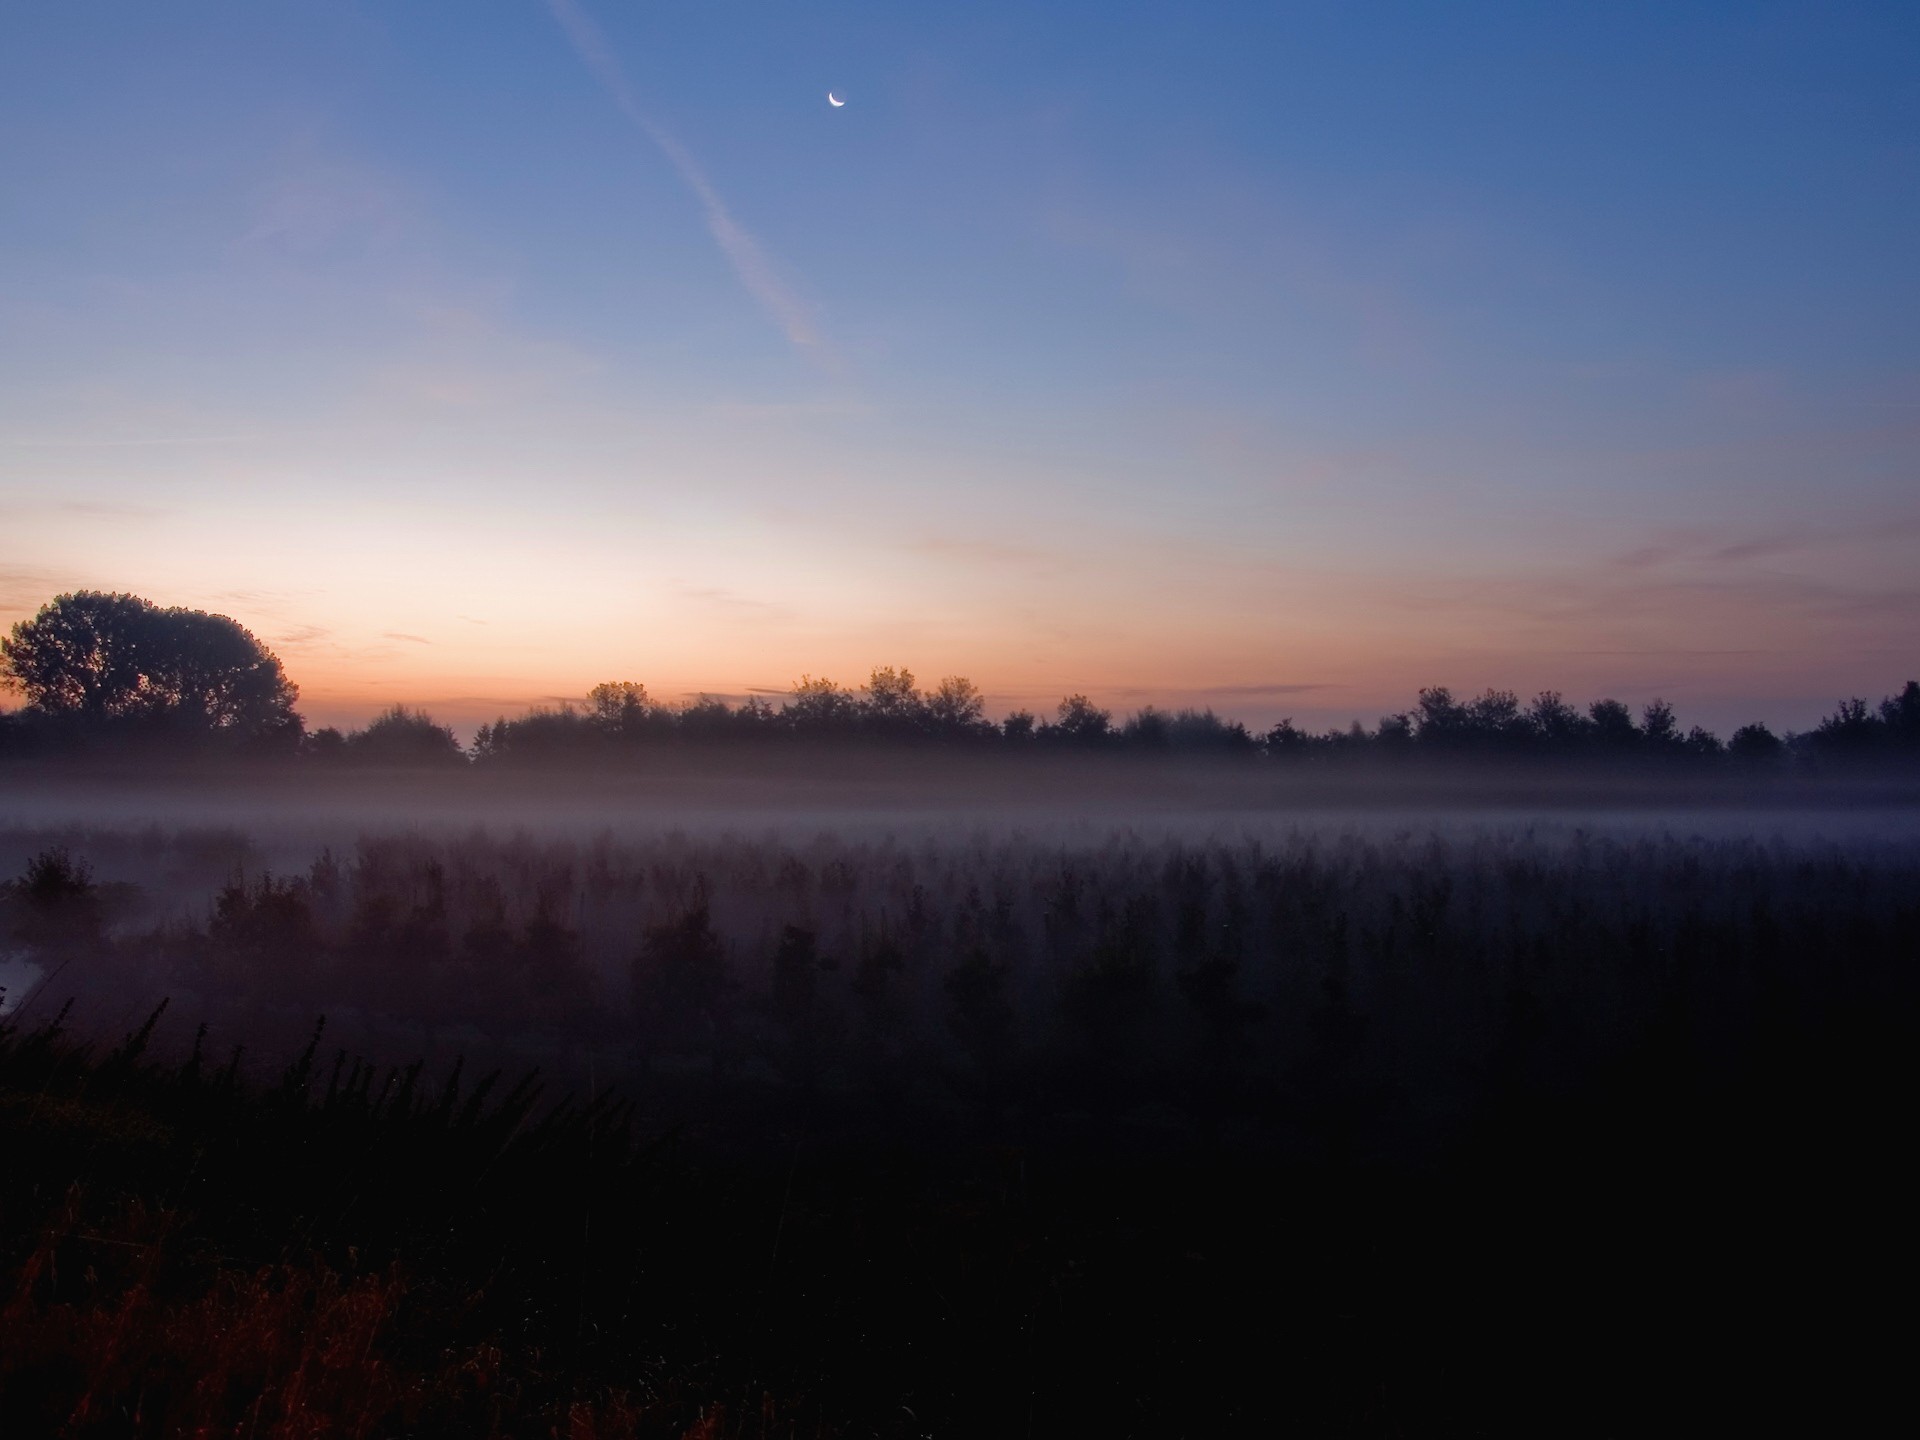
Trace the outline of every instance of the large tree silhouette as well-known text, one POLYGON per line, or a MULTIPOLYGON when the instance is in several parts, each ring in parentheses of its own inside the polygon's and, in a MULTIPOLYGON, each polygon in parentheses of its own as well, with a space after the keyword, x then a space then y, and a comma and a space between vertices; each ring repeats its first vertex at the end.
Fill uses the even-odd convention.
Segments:
POLYGON ((66 724, 147 729, 181 735, 296 741, 303 725, 293 708, 298 693, 277 660, 250 632, 229 617, 178 607, 164 609, 131 594, 79 591, 56 597, 0 641, 0 675, 25 691, 30 712, 66 724))

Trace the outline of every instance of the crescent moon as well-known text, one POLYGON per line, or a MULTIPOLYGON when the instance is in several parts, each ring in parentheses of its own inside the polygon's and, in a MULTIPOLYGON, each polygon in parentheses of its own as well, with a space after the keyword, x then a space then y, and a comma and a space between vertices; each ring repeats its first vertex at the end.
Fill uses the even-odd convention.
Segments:
POLYGON ((827 97, 830 105, 836 108, 843 107, 846 102, 838 98, 830 91, 827 97))

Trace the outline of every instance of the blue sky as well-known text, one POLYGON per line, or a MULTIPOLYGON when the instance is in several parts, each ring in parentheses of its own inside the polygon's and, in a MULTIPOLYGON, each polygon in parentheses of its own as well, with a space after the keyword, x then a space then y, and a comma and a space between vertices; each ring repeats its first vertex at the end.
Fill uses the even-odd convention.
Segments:
POLYGON ((1806 725, 1842 694, 1891 690, 1915 669, 1920 539, 1920 10, 1910 5, 891 5, 522 3, 71 4, 0 14, 0 623, 82 585, 233 613, 281 653, 316 718, 350 718, 403 698, 461 720, 626 676, 667 695, 783 686, 804 671, 854 681, 875 663, 972 676, 1006 706, 1082 689, 1115 703, 1213 703, 1251 720, 1371 718, 1430 683, 1672 698, 1688 720, 1806 725))

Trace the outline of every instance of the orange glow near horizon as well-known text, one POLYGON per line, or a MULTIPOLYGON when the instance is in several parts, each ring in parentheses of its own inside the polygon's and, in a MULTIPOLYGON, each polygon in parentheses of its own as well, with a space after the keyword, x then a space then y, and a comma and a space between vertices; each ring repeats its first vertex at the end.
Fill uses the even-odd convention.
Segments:
MULTIPOLYGON (((920 465, 912 500, 897 499, 899 471, 833 475, 798 447, 776 469, 818 502, 799 510, 755 489, 764 446, 740 452, 704 431, 670 455, 589 459, 527 504, 508 503, 521 472, 498 462, 474 482, 430 469, 384 485, 359 451, 339 460, 348 481, 328 477, 313 458, 269 489, 240 483, 286 459, 236 457, 190 482, 156 478, 138 502, 63 500, 11 506, 8 536, 33 565, 0 571, 0 624, 11 624, 66 589, 111 589, 233 616, 282 658, 311 724, 357 725, 391 703, 417 704, 460 731, 621 678, 643 682, 659 699, 785 691, 803 672, 857 687, 877 664, 908 667, 928 686, 949 673, 973 678, 996 709, 1049 713, 1065 693, 1084 693, 1110 708, 1205 706, 1261 729, 1284 715, 1313 727, 1373 720, 1413 705, 1418 688, 1560 690, 1572 701, 1669 699, 1687 723, 1806 728, 1844 695, 1889 693, 1911 676, 1912 605, 1906 578, 1914 523, 1745 527, 1517 520, 1500 495, 1459 495, 1442 521, 1305 489, 1266 497, 1233 524, 1093 500, 1033 466, 980 480, 947 462, 920 465)), ((74 495, 102 462, 74 462, 74 495)))
POLYGON ((193 510, 125 515, 25 515, 45 568, 7 577, 0 625, 26 617, 58 591, 114 588, 235 617, 282 658, 310 724, 353 727, 395 702, 422 707, 463 734, 496 717, 580 697, 601 680, 639 680, 664 704, 708 694, 783 693, 804 673, 857 688, 877 664, 908 667, 925 687, 952 673, 975 680, 996 715, 1021 707, 1047 716, 1063 695, 1080 692, 1113 709, 1207 707, 1261 729, 1284 715, 1317 728, 1408 709, 1422 685, 1563 692, 1570 701, 1669 699, 1687 722, 1722 730, 1753 721, 1804 729, 1845 695, 1889 693, 1910 676, 1909 638, 1899 606, 1876 611, 1819 574, 1845 571, 1860 586, 1897 584, 1902 534, 1808 542, 1792 555, 1799 577, 1687 537, 1623 553, 1573 551, 1560 565, 1471 573, 1405 561, 1390 568, 1278 559, 1246 547, 1085 526, 1073 541, 999 546, 750 517, 726 532, 695 516, 601 514, 591 526, 549 515, 503 521, 389 506, 367 518, 228 511, 212 526, 193 510))

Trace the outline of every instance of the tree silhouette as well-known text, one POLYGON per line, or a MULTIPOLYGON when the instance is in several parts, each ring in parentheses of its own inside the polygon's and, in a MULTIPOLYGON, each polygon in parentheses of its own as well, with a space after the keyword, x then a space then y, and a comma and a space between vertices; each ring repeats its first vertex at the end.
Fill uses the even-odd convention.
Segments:
POLYGON ((1617 699, 1602 699, 1589 706, 1590 734, 1603 749, 1618 752, 1628 751, 1636 747, 1643 737, 1635 725, 1629 708, 1617 699))
MULTIPOLYGON (((1616 699, 1596 700, 1583 712, 1548 690, 1523 707, 1515 692, 1491 688, 1466 701, 1444 686, 1424 688, 1410 711, 1313 733, 1283 718, 1262 735, 1206 710, 1142 707, 1121 723, 1082 693, 1065 696, 1050 722, 1021 709, 992 722, 981 690, 964 676, 948 676, 924 692, 906 667, 882 666, 857 690, 804 674, 779 706, 755 694, 737 705, 707 694, 685 703, 658 702, 641 683, 624 679, 594 686, 584 701, 532 709, 478 728, 471 757, 480 764, 636 764, 652 745, 763 744, 788 736, 827 742, 970 746, 1007 752, 1085 749, 1116 754, 1198 756, 1345 768, 1531 759, 1567 765, 1724 769, 1904 766, 1920 759, 1920 681, 1873 705, 1858 697, 1843 700, 1814 730, 1779 738, 1761 724, 1743 727, 1725 743, 1703 727, 1683 730, 1671 704, 1656 697, 1638 715, 1616 699)), ((451 730, 407 706, 395 706, 352 735, 329 728, 308 735, 293 708, 298 693, 271 652, 229 617, 179 607, 163 608, 132 594, 79 590, 57 596, 0 640, 0 688, 24 693, 25 708, 0 712, 0 757, 26 757, 110 743, 243 742, 247 751, 283 749, 308 763, 461 764, 468 758, 451 730)))
POLYGON ((1678 749, 1684 744, 1684 738, 1679 729, 1672 706, 1662 699, 1656 698, 1643 709, 1641 731, 1643 742, 1650 750, 1669 753, 1678 749))
POLYGON ((1549 753, 1564 754, 1571 752, 1581 741, 1590 727, 1589 722, 1573 707, 1565 703, 1560 693, 1555 691, 1545 691, 1538 694, 1528 709, 1526 718, 1534 734, 1549 753))
POLYGON ((1815 751, 1831 757, 1850 760, 1862 758, 1877 749, 1884 735, 1878 719, 1869 709, 1864 698, 1855 697, 1841 701, 1833 714, 1823 719, 1808 738, 1815 751))
POLYGON ((1493 751, 1516 751, 1523 748, 1531 737, 1530 730, 1522 714, 1517 695, 1513 691, 1490 689, 1465 706, 1465 719, 1470 738, 1478 747, 1493 751))
POLYGON ((1424 748, 1453 748, 1462 743, 1466 736, 1468 721, 1466 710, 1454 697, 1448 686, 1421 688, 1413 715, 1416 741, 1424 748))
POLYGON ((1315 737, 1297 726, 1291 716, 1280 719, 1266 734, 1262 742, 1268 755, 1277 759, 1290 759, 1303 758, 1315 749, 1315 737))
POLYGON ((628 741, 638 737, 655 708, 645 686, 631 681, 603 683, 594 687, 588 694, 588 713, 594 725, 610 738, 628 741))
POLYGON ((25 692, 32 713, 69 725, 132 727, 185 736, 219 736, 297 744, 303 725, 293 708, 298 693, 277 660, 251 633, 230 618, 184 608, 163 609, 134 595, 80 590, 56 597, 0 641, 0 673, 25 692))
POLYGON ((1084 694, 1075 694, 1065 698, 1059 703, 1056 722, 1045 730, 1047 735, 1070 744, 1089 747, 1101 745, 1113 736, 1111 712, 1096 707, 1084 694))
POLYGON ((1909 681, 1898 695, 1884 698, 1879 707, 1879 719, 1892 746, 1909 755, 1920 753, 1920 682, 1909 681))
POLYGON ((1726 746, 1727 755, 1739 765, 1754 767, 1775 764, 1784 758, 1786 749, 1784 742, 1763 724, 1755 723, 1744 726, 1736 730, 1726 746))
POLYGON ((384 711, 364 729, 345 736, 344 752, 350 759, 377 764, 434 765, 458 765, 466 763, 466 756, 452 730, 438 724, 424 712, 398 704, 384 711))
POLYGON ((876 733, 895 736, 910 734, 918 728, 924 713, 923 698, 915 686, 915 678, 910 670, 877 666, 871 673, 860 707, 862 718, 876 733))
POLYGON ((926 698, 925 709, 927 720, 934 733, 955 738, 993 728, 984 718, 985 702, 981 692, 968 678, 949 675, 941 680, 933 693, 926 698))
POLYGON ((1172 749, 1172 727, 1170 719, 1165 713, 1152 706, 1147 706, 1136 712, 1121 726, 1120 739, 1131 748, 1146 751, 1166 751, 1172 749))
POLYGON ((853 693, 828 678, 817 679, 805 674, 793 686, 782 714, 787 725, 800 734, 819 735, 842 731, 849 727, 859 712, 858 703, 853 693))

